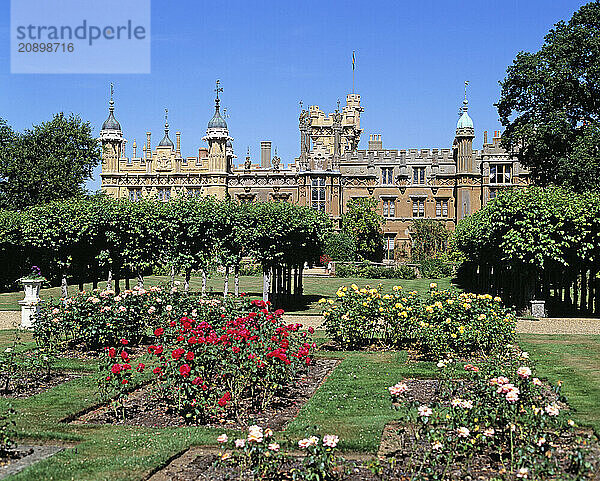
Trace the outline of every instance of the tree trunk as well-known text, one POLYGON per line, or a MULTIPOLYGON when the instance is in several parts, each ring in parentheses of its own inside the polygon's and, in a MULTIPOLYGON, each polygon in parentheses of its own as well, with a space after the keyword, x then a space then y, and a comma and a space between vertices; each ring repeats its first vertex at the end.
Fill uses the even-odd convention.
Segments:
POLYGON ((303 271, 304 265, 301 265, 299 268, 298 281, 299 279, 299 289, 298 291, 300 296, 304 295, 303 294, 303 271))
POLYGON ((61 297, 65 299, 68 297, 68 286, 66 274, 63 274, 61 281, 61 297))
POLYGON ((234 274, 235 272, 234 279, 234 294, 237 298, 239 295, 239 264, 237 264, 234 269, 234 274))
MULTIPOLYGON (((138 279, 137 285, 140 289, 143 288, 144 288, 144 277, 142 273, 138 273, 137 276, 137 281, 138 279)), ((172 285, 173 287, 173 284, 172 285)))
POLYGON ((580 273, 581 277, 581 288, 580 305, 580 309, 581 311, 585 311, 587 302, 587 268, 583 267, 585 268, 582 268, 580 273))
POLYGON ((98 288, 98 283, 97 279, 94 279, 92 282, 92 290, 94 290, 98 288))
POLYGON ((112 269, 109 269, 107 279, 106 289, 108 290, 112 290, 112 269))
POLYGON ((120 277, 115 276, 115 293, 116 295, 120 294, 120 277))
POLYGON ((79 282, 79 283, 78 287, 80 292, 83 292, 84 290, 84 284, 83 282, 79 282))
POLYGON ((125 279, 125 288, 126 290, 130 290, 130 279, 128 274, 125 279))
POLYGON ((189 291, 189 286, 191 275, 191 269, 187 268, 185 271, 184 291, 186 293, 190 292, 189 291))
POLYGON ((202 296, 203 298, 206 294, 206 289, 207 277, 206 272, 204 269, 200 272, 202 272, 202 296))
POLYGON ((227 297, 228 293, 229 281, 229 266, 225 266, 225 272, 224 283, 223 296, 226 297, 227 297))
POLYGON ((269 302, 270 280, 270 268, 267 267, 263 267, 263 301, 267 302, 268 300, 269 302))
MULTIPOLYGON (((175 278, 175 270, 174 265, 171 265, 170 275, 171 279, 171 288, 175 287, 174 286, 175 278)), ((142 286, 143 284, 143 279, 142 281, 142 286)))

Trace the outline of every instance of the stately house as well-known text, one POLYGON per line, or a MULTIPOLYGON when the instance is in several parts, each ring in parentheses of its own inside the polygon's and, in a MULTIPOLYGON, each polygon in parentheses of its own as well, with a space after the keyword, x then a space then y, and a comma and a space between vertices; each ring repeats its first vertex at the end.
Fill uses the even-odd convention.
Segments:
POLYGON ((500 132, 496 130, 490 144, 485 131, 482 150, 473 150, 474 126, 468 112, 468 102, 465 94, 452 148, 410 149, 385 149, 380 134, 370 134, 367 150, 357 150, 362 130, 360 126, 360 94, 347 94, 345 105, 326 115, 317 105, 302 110, 299 117, 300 155, 285 167, 276 153, 272 158, 270 141, 261 142, 261 164, 253 164, 248 154, 243 165, 234 165, 235 156, 226 121, 220 113, 219 94, 222 90, 217 83, 214 115, 208 123, 206 135, 207 148, 199 148, 197 156, 185 157, 181 154, 179 131, 174 144, 169 135, 169 126, 165 115, 164 137, 153 150, 149 131, 140 156, 134 139, 132 158, 125 157, 125 140, 119 123, 114 116, 114 102, 111 95, 109 115, 100 132, 102 148, 102 190, 111 195, 136 200, 144 196, 154 196, 164 201, 180 195, 230 197, 244 202, 261 201, 282 201, 298 203, 326 212, 337 222, 343 214, 350 199, 369 196, 375 198, 386 221, 384 228, 387 259, 408 253, 410 245, 408 228, 414 219, 426 218, 437 219, 452 230, 457 221, 479 209, 501 189, 528 184, 529 173, 500 146, 500 132))

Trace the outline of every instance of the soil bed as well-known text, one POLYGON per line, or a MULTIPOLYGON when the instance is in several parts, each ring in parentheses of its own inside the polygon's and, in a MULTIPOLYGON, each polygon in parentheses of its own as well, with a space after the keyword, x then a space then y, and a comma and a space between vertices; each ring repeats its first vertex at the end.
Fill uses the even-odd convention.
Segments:
MULTIPOLYGON (((397 464, 394 470, 390 468, 389 463, 385 462, 386 479, 396 480, 407 474, 405 470, 412 456, 419 460, 424 451, 432 450, 429 445, 416 439, 413 427, 396 422, 392 422, 385 427, 378 454, 379 459, 395 459, 397 464)), ((586 429, 579 429, 559 438, 556 442, 556 449, 558 464, 562 470, 566 470, 569 465, 569 455, 578 447, 583 447, 589 450, 586 458, 592 465, 592 469, 584 479, 596 479, 600 470, 600 445, 592 430, 586 429)), ((458 458, 453 466, 449 467, 447 475, 449 479, 463 479, 467 476, 474 480, 498 479, 499 474, 511 463, 508 459, 504 459, 504 467, 500 460, 497 451, 477 454, 470 459, 458 458)), ((505 453, 507 458, 509 453, 505 453)))
MULTIPOLYGON (((31 375, 13 375, 6 389, 3 380, 0 392, 0 397, 9 398, 26 399, 32 396, 39 394, 57 386, 77 378, 81 378, 81 373, 73 373, 56 371, 51 372, 49 376, 31 375)), ((0 379, 5 375, 0 372, 0 379)))
MULTIPOLYGON (((290 387, 283 390, 279 396, 275 396, 265 411, 259 412, 251 409, 251 399, 242 399, 242 411, 246 413, 242 422, 231 420, 220 422, 216 420, 207 426, 212 426, 242 429, 252 424, 256 424, 276 430, 280 430, 291 420, 296 416, 302 406, 314 393, 338 364, 340 360, 328 359, 316 359, 314 363, 310 366, 293 381, 290 387)), ((170 407, 168 403, 154 392, 150 384, 130 393, 125 403, 126 409, 126 415, 125 419, 116 416, 110 405, 106 404, 75 419, 71 424, 99 424, 130 425, 162 428, 189 425, 183 417, 170 407)))
MULTIPOLYGON (((233 463, 222 467, 215 467, 214 463, 218 458, 218 450, 213 448, 194 447, 185 452, 170 463, 164 468, 149 477, 147 481, 210 481, 249 480, 254 480, 251 471, 242 469, 233 463)), ((360 458, 360 461, 347 460, 340 468, 338 479, 348 481, 376 480, 383 479, 375 476, 365 467, 361 465, 363 460, 373 456, 347 456, 347 458, 360 458)), ((302 470, 302 456, 292 455, 284 460, 281 473, 276 481, 292 481, 291 469, 302 470)))

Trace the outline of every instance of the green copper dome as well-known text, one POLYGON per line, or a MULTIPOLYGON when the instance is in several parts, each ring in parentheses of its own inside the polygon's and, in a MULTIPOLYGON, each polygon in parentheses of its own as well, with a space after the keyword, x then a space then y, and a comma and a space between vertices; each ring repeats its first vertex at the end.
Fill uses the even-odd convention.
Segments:
POLYGON ((227 125, 225 121, 220 114, 218 103, 216 106, 215 113, 211 120, 209 121, 208 126, 209 129, 214 128, 227 129, 227 125))
POLYGON ((474 128, 474 126, 473 122, 471 118, 468 114, 467 112, 468 108, 468 101, 465 99, 463 103, 462 113, 458 121, 457 125, 457 129, 462 128, 474 128))
POLYGON ((159 146, 160 147, 166 146, 169 147, 173 148, 174 146, 174 145, 171 139, 169 138, 168 133, 165 133, 165 134, 162 140, 160 141, 159 146))
POLYGON ((121 131, 121 127, 119 123, 114 116, 114 103, 111 98, 109 110, 109 116, 102 125, 102 130, 112 130, 121 131))

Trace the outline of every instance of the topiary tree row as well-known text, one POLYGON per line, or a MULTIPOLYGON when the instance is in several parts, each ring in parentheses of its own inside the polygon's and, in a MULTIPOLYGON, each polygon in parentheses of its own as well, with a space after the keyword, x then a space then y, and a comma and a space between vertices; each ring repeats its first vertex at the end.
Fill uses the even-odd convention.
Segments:
POLYGON ((116 200, 100 196, 54 202, 16 212, 0 210, 0 251, 2 255, 0 281, 4 288, 9 287, 34 264, 40 266, 50 282, 62 285, 64 296, 69 282, 95 282, 103 277, 111 287, 115 280, 125 279, 127 288, 131 277, 136 277, 142 286, 144 276, 156 266, 169 266, 172 273, 183 272, 187 291, 192 271, 202 271, 205 289, 206 271, 215 264, 226 267, 224 294, 228 293, 228 273, 235 272, 235 293, 239 294, 239 266, 244 256, 252 256, 262 265, 264 274, 263 298, 291 294, 293 271, 296 294, 301 293, 301 272, 303 264, 316 262, 322 251, 324 239, 332 227, 328 216, 309 208, 281 202, 272 203, 242 204, 229 200, 218 200, 212 197, 203 198, 181 197, 167 203, 150 200, 132 202, 122 199, 116 200))
POLYGON ((456 247, 464 253, 466 260, 460 277, 469 287, 493 292, 508 298, 517 305, 524 305, 533 298, 557 301, 561 304, 567 303, 585 310, 598 312, 600 308, 598 273, 600 269, 600 196, 597 192, 575 193, 567 189, 556 187, 532 187, 503 193, 478 212, 460 222, 457 226, 454 239, 456 247))

